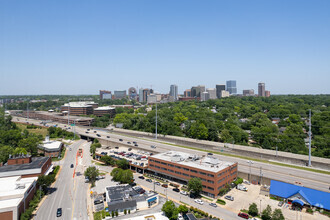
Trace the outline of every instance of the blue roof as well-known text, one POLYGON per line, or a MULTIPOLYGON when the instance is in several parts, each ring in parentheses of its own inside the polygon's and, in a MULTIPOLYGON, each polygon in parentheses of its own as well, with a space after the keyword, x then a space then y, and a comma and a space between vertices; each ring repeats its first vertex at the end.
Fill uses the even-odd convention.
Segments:
POLYGON ((270 193, 272 195, 284 198, 288 198, 298 193, 307 201, 313 206, 330 210, 330 193, 317 190, 300 186, 295 185, 278 181, 274 180, 271 180, 270 193))
POLYGON ((292 203, 297 203, 301 205, 301 206, 305 205, 303 204, 305 203, 300 200, 293 200, 292 203))

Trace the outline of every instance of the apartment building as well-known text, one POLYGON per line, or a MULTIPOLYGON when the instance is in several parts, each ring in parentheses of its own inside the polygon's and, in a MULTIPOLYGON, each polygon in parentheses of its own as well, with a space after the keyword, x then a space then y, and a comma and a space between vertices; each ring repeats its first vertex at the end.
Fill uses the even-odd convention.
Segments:
POLYGON ((148 170, 158 175, 163 176, 172 180, 184 183, 188 183, 189 179, 196 177, 202 180, 203 189, 202 193, 208 196, 215 198, 218 194, 221 188, 225 187, 225 185, 231 183, 237 176, 237 163, 222 161, 212 155, 205 155, 201 156, 197 155, 192 155, 187 153, 174 151, 167 151, 169 152, 162 153, 148 157, 148 163, 149 165, 148 170))

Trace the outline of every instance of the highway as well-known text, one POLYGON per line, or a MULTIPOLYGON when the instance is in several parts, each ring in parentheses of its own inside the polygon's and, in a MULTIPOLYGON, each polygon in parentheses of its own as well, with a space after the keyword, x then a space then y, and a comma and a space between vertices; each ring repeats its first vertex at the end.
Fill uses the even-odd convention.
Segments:
MULTIPOLYGON (((251 164, 246 160, 235 157, 216 155, 215 156, 222 160, 227 161, 234 162, 238 162, 238 172, 250 173, 250 165, 251 167, 251 174, 256 176, 260 176, 260 169, 263 178, 268 178, 286 182, 294 184, 296 182, 300 182, 304 186, 323 191, 329 192, 330 175, 322 174, 309 171, 276 165, 253 161, 251 164)), ((196 150, 173 146, 165 143, 165 142, 153 139, 141 138, 117 134, 106 129, 101 129, 97 130, 97 134, 101 135, 101 137, 97 137, 95 133, 92 131, 86 134, 87 127, 74 126, 76 133, 87 136, 95 138, 102 139, 115 143, 122 144, 129 146, 127 142, 137 141, 140 149, 144 149, 148 151, 164 152, 170 150, 175 150, 189 153, 194 154, 205 154, 205 152, 200 151, 196 150), (150 146, 153 145, 158 147, 155 149, 151 149, 150 146), (123 139, 125 141, 120 142, 119 139, 123 139), (110 136, 110 139, 109 139, 105 136, 110 136)), ((39 120, 29 119, 31 123, 39 124, 41 122, 39 120)), ((64 129, 66 125, 55 123, 48 124, 51 125, 57 124, 64 129)), ((27 119, 20 118, 20 121, 27 119)))
POLYGON ((57 179, 56 180, 55 185, 51 188, 51 192, 44 201, 41 206, 38 210, 34 219, 38 220, 53 219, 59 220, 61 219, 65 220, 70 219, 79 219, 83 220, 88 219, 86 197, 87 199, 87 184, 80 184, 85 182, 82 176, 77 176, 73 177, 74 171, 79 172, 83 171, 84 167, 83 168, 82 162, 77 161, 76 158, 77 152, 80 146, 84 149, 88 149, 90 144, 83 140, 79 140, 68 147, 65 158, 60 161, 61 169, 57 179), (57 208, 62 208, 62 217, 56 217, 57 208), (74 168, 70 168, 71 164, 74 164, 74 168))

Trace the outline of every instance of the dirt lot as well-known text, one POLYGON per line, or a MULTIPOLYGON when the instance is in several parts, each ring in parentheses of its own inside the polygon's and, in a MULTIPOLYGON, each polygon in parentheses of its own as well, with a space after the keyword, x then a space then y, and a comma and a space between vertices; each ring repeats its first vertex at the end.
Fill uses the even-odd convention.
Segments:
POLYGON ((226 200, 226 205, 222 206, 233 211, 238 212, 242 209, 248 209, 250 204, 256 203, 259 211, 261 204, 262 211, 269 204, 272 208, 273 211, 276 208, 280 208, 285 216, 285 219, 292 220, 300 219, 321 220, 329 220, 329 218, 316 212, 312 215, 304 211, 300 212, 290 210, 290 206, 287 204, 285 204, 281 207, 278 206, 278 201, 271 199, 267 196, 260 194, 260 185, 252 185, 243 184, 248 188, 248 192, 241 191, 236 189, 232 189, 232 190, 220 199, 226 200), (230 201, 223 198, 227 195, 234 196, 234 201, 230 201))

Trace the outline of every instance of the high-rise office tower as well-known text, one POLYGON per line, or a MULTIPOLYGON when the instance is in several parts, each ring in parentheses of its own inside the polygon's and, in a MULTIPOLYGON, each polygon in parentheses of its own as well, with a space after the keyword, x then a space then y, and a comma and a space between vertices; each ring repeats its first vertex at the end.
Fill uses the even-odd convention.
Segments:
POLYGON ((144 102, 143 97, 143 90, 145 89, 141 88, 139 90, 139 100, 140 104, 142 102, 144 102))
POLYGON ((216 93, 216 89, 214 88, 209 88, 206 90, 209 94, 209 99, 216 99, 217 98, 216 93))
POLYGON ((169 95, 173 97, 175 101, 178 99, 178 86, 176 85, 171 85, 170 88, 170 94, 169 95))
POLYGON ((106 94, 110 94, 111 96, 111 91, 103 90, 101 90, 99 91, 100 97, 101 100, 105 98, 104 95, 106 94))
POLYGON ((224 85, 216 85, 216 94, 217 98, 221 98, 221 91, 226 90, 226 86, 224 85))
POLYGON ((201 101, 205 101, 209 100, 209 93, 207 92, 202 92, 201 95, 201 101))
POLYGON ((235 95, 237 94, 236 81, 237 80, 230 80, 226 82, 227 91, 228 91, 230 95, 235 95))
POLYGON ((265 83, 260 83, 262 82, 258 83, 258 96, 261 97, 265 97, 265 83))
POLYGON ((147 98, 150 93, 150 90, 148 89, 144 89, 143 92, 143 102, 147 102, 148 101, 147 98))
POLYGON ((186 89, 184 92, 184 97, 191 97, 191 89, 186 89))
POLYGON ((248 89, 250 90, 243 90, 243 96, 254 96, 254 90, 252 89, 248 89))

